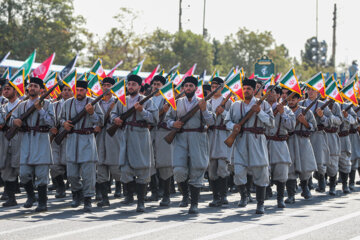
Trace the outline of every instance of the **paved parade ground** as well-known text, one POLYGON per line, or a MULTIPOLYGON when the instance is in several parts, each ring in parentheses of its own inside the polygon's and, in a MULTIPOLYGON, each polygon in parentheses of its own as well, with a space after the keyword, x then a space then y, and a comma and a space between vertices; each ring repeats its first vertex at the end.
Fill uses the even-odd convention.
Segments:
POLYGON ((262 216, 254 214, 256 206, 255 202, 250 204, 245 208, 238 208, 237 203, 240 197, 238 193, 233 193, 229 195, 230 206, 219 208, 210 208, 206 206, 211 199, 211 192, 202 192, 199 207, 201 213, 197 216, 187 214, 188 208, 178 208, 177 206, 181 198, 179 193, 172 196, 172 203, 170 208, 159 207, 157 202, 146 203, 146 211, 143 215, 135 212, 136 204, 125 206, 119 203, 119 199, 110 198, 111 207, 102 209, 94 207, 92 213, 83 214, 82 207, 75 209, 70 208, 71 192, 67 191, 68 196, 65 201, 54 198, 53 193, 49 195, 48 207, 49 211, 44 213, 36 214, 31 210, 20 207, 27 199, 23 191, 18 198, 19 206, 0 209, 0 239, 40 239, 44 240, 49 239, 184 239, 308 239, 360 239, 360 187, 356 185, 356 192, 346 195, 342 194, 341 185, 337 184, 337 197, 331 197, 325 194, 312 192, 313 196, 312 200, 303 200, 298 191, 296 205, 287 205, 287 209, 281 210, 276 207, 276 195, 269 200, 265 201, 266 214, 262 216))

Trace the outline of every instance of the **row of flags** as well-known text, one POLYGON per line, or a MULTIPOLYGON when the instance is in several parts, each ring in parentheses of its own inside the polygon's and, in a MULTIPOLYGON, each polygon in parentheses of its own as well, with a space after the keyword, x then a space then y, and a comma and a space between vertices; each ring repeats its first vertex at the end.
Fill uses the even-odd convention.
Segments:
MULTIPOLYGON (((100 96, 103 92, 100 82, 106 77, 113 77, 115 71, 124 61, 118 62, 107 75, 102 66, 101 59, 97 59, 88 72, 78 76, 75 66, 77 61, 78 56, 75 56, 59 73, 50 71, 50 68, 55 58, 55 52, 47 59, 31 72, 31 68, 36 58, 36 51, 34 51, 11 78, 9 68, 3 73, 2 77, 8 79, 21 96, 25 93, 25 82, 30 76, 37 77, 43 80, 46 88, 49 89, 56 84, 60 80, 76 94, 76 83, 79 79, 88 81, 88 95, 100 96)), ((357 73, 351 77, 343 88, 342 81, 337 79, 335 74, 330 75, 325 79, 324 74, 320 72, 309 79, 305 84, 309 87, 319 92, 323 98, 328 97, 340 103, 344 102, 343 97, 353 104, 358 106, 359 88, 359 82, 357 73)), ((178 70, 180 63, 178 64, 172 67, 165 77, 167 82, 160 91, 162 95, 171 106, 176 110, 175 91, 180 93, 181 83, 188 76, 193 76, 196 69, 196 62, 182 77, 178 70)), ((229 94, 233 94, 232 100, 239 99, 243 100, 242 82, 245 77, 244 68, 232 67, 224 79, 225 83, 222 94, 225 98, 229 94)), ((269 86, 277 84, 301 95, 302 94, 299 82, 294 68, 291 68, 283 77, 279 74, 271 76, 263 82, 263 91, 265 93, 269 86)), ((119 100, 124 105, 126 105, 126 79, 121 79, 117 78, 117 84, 112 88, 112 92, 119 100)), ((203 89, 204 79, 206 71, 198 76, 199 80, 196 93, 196 97, 203 98, 205 94, 203 89)), ((158 73, 161 65, 157 65, 147 78, 144 79, 143 84, 150 84, 152 79, 156 74, 165 75, 165 70, 163 69, 158 73)), ((129 72, 128 76, 132 74, 137 74, 141 71, 145 58, 129 72)), ((56 88, 50 96, 56 98, 60 93, 60 89, 56 88)), ((212 79, 219 76, 219 72, 215 70, 211 76, 209 82, 211 83, 212 79)), ((0 63, 6 59, 10 53, 0 59, 0 63)), ((249 78, 254 78, 254 73, 249 78)))

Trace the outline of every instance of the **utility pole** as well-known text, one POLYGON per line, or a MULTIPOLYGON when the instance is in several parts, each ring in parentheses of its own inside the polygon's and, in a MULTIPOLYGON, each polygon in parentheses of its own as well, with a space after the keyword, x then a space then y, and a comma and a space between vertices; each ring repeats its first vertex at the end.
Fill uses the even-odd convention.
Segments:
POLYGON ((336 48, 336 26, 337 10, 336 3, 334 4, 333 21, 333 35, 332 50, 331 65, 335 68, 336 65, 335 64, 336 48))
POLYGON ((204 0, 204 4, 203 15, 203 38, 206 38, 207 34, 207 31, 205 27, 205 20, 206 6, 206 0, 204 0))
POLYGON ((179 0, 179 32, 182 31, 182 20, 181 22, 182 14, 182 0, 179 0))

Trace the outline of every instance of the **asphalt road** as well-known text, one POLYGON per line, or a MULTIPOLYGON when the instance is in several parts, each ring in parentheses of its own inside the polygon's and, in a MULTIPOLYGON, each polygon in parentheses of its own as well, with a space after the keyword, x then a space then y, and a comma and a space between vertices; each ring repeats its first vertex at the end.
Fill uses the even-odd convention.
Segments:
POLYGON ((356 186, 356 191, 347 195, 342 194, 341 187, 338 183, 337 190, 338 196, 331 197, 324 193, 317 193, 312 190, 313 198, 305 201, 298 192, 296 196, 297 202, 293 205, 288 205, 286 209, 281 210, 276 207, 276 196, 269 200, 265 201, 266 214, 261 216, 255 214, 256 203, 251 203, 245 208, 238 208, 237 203, 239 199, 239 193, 233 193, 229 195, 230 206, 219 208, 210 208, 206 205, 211 199, 211 192, 201 192, 200 209, 200 214, 196 216, 187 214, 187 209, 177 207, 181 198, 179 194, 172 196, 172 203, 170 208, 159 207, 157 202, 146 203, 146 212, 142 214, 135 213, 136 204, 125 206, 119 203, 120 199, 115 199, 111 196, 111 206, 103 209, 94 207, 92 213, 83 213, 82 208, 74 209, 70 207, 70 195, 64 200, 55 199, 53 193, 49 193, 48 212, 38 214, 33 212, 34 208, 29 210, 21 207, 26 199, 24 192, 18 196, 18 206, 9 208, 0 208, 0 239, 24 239, 28 240, 35 239, 76 239, 80 240, 99 239, 197 239, 205 240, 210 239, 338 239, 360 239, 360 187, 356 186))

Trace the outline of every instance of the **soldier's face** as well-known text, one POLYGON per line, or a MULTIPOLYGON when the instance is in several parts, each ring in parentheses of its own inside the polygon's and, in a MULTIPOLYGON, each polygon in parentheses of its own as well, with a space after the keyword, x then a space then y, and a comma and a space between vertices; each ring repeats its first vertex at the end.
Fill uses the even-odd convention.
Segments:
POLYGON ((243 93, 246 100, 251 100, 254 94, 254 89, 250 86, 247 85, 243 86, 243 93))
POLYGON ((308 92, 308 95, 309 99, 313 100, 314 99, 318 96, 318 92, 310 88, 309 88, 307 92, 308 92))
POLYGON ((3 96, 8 99, 11 99, 16 96, 16 90, 13 88, 7 85, 6 85, 3 90, 3 96))
MULTIPOLYGON (((112 88, 113 85, 110 83, 104 83, 102 86, 103 90, 106 90, 112 88)), ((112 94, 110 90, 106 95, 108 96, 112 94)))
POLYGON ((288 106, 291 108, 296 108, 301 99, 296 97, 294 97, 288 100, 288 106))
POLYGON ((274 90, 270 91, 270 92, 267 97, 267 101, 270 102, 276 102, 277 98, 277 94, 276 94, 275 90, 274 90))
POLYGON ((86 97, 87 89, 81 87, 77 87, 76 90, 76 96, 77 100, 81 101, 82 100, 86 97))
MULTIPOLYGON (((215 91, 219 86, 220 85, 216 83, 212 83, 211 86, 211 92, 215 91)), ((214 97, 218 97, 221 96, 221 92, 223 89, 224 88, 220 88, 214 95, 214 97)))
POLYGON ((64 100, 66 100, 72 97, 73 97, 73 93, 72 91, 68 86, 64 86, 62 91, 61 95, 64 100))
POLYGON ((163 87, 163 84, 159 81, 154 81, 152 84, 152 90, 154 91, 163 87))
POLYGON ((141 87, 137 82, 133 81, 129 81, 127 84, 127 93, 128 91, 129 95, 134 96, 139 92, 141 87))
POLYGON ((196 84, 190 83, 185 83, 184 86, 185 95, 189 98, 192 98, 194 95, 197 88, 195 85, 196 84))
POLYGON ((40 90, 41 90, 39 85, 34 83, 30 83, 28 86, 28 90, 30 98, 31 97, 35 97, 39 95, 40 94, 40 90))
POLYGON ((281 99, 282 97, 282 99, 286 99, 287 95, 288 97, 287 92, 290 90, 286 89, 282 89, 281 99))

